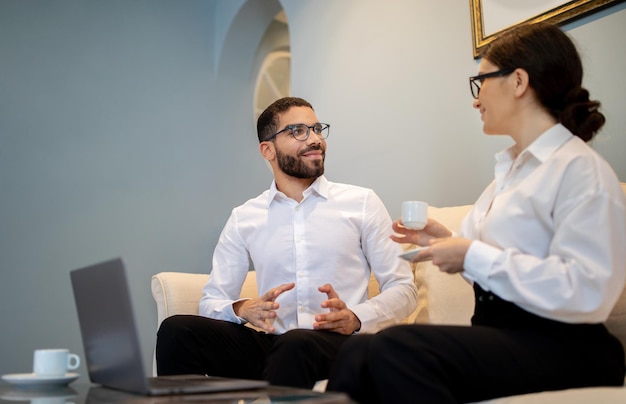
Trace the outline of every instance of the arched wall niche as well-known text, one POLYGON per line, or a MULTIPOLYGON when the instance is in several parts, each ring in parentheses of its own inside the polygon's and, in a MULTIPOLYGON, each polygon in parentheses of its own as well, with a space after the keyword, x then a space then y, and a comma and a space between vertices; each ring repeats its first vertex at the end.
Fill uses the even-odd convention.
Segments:
POLYGON ((266 169, 258 151, 258 142, 254 120, 254 102, 255 88, 259 63, 259 53, 263 40, 272 24, 276 24, 275 17, 284 9, 278 0, 249 0, 242 3, 225 32, 220 52, 217 56, 216 81, 215 86, 216 96, 212 96, 213 110, 212 117, 214 121, 209 135, 213 140, 213 145, 220 148, 216 163, 231 183, 237 184, 236 188, 228 198, 232 200, 231 205, 235 206, 267 188, 271 180, 271 173, 266 169), (233 116, 239 117, 233 120, 233 116))
POLYGON ((282 6, 278 0, 248 0, 241 5, 226 32, 218 60, 217 78, 220 89, 224 95, 233 94, 233 89, 235 85, 242 91, 238 94, 249 101, 252 111, 253 123, 262 109, 269 105, 269 101, 272 97, 276 98, 287 95, 290 91, 290 77, 289 72, 290 58, 289 30, 286 16, 282 6), (250 91, 249 95, 244 93, 250 91))
POLYGON ((253 119, 255 123, 258 117, 264 109, 274 101, 279 98, 291 95, 291 50, 288 20, 283 9, 274 18, 268 27, 262 39, 256 52, 255 63, 253 69, 255 76, 255 86, 253 104, 253 119))
POLYGON ((218 57, 217 79, 230 78, 237 78, 241 80, 246 80, 252 90, 254 69, 257 53, 249 51, 258 49, 267 30, 274 20, 275 16, 283 9, 278 0, 248 0, 240 8, 227 31, 221 51, 218 57))

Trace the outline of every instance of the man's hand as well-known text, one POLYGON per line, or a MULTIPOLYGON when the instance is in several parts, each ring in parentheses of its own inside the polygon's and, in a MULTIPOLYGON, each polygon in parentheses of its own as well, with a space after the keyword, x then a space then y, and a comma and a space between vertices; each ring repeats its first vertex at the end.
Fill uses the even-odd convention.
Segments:
POLYGON ((346 304, 341 300, 336 292, 330 284, 326 284, 318 288, 319 291, 327 294, 328 299, 321 304, 322 308, 329 308, 330 312, 316 315, 313 327, 316 330, 326 330, 345 335, 350 335, 359 330, 361 326, 361 322, 353 312, 347 308, 346 304))
POLYGON ((274 333, 276 328, 272 325, 272 321, 276 316, 276 311, 279 307, 279 303, 275 302, 276 298, 284 292, 292 289, 296 283, 288 283, 277 286, 258 298, 240 301, 233 304, 233 308, 237 316, 243 318, 254 326, 262 329, 270 333, 274 333))

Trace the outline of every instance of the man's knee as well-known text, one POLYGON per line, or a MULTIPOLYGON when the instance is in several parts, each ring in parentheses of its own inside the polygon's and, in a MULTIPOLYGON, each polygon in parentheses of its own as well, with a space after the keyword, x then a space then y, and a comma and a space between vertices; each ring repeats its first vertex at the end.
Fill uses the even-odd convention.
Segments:
POLYGON ((191 316, 180 315, 176 315, 167 318, 163 320, 158 330, 157 335, 158 340, 173 340, 177 339, 180 335, 186 333, 189 329, 191 325, 192 321, 191 316))
POLYGON ((342 345, 341 350, 343 356, 350 356, 354 354, 360 356, 365 352, 369 352, 369 346, 374 335, 375 334, 360 334, 347 339, 345 343, 342 345))
POLYGON ((297 350, 298 353, 300 349, 311 349, 312 339, 311 333, 315 331, 299 329, 294 329, 287 332, 279 336, 276 340, 274 344, 274 349, 280 349, 297 350))
POLYGON ((400 325, 387 328, 381 331, 377 334, 374 342, 377 350, 398 347, 408 344, 412 346, 422 346, 427 347, 433 345, 440 345, 443 341, 447 340, 446 333, 435 327, 427 325, 400 325))

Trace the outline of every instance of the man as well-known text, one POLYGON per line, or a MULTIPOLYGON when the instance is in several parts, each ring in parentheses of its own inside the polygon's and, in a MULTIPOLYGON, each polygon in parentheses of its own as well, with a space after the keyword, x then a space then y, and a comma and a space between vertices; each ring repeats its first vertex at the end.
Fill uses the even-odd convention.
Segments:
POLYGON ((410 315, 417 305, 417 294, 409 264, 397 258, 402 249, 387 236, 392 221, 382 202, 371 189, 329 182, 323 175, 329 125, 319 122, 311 105, 303 99, 288 97, 276 101, 261 114, 257 123, 260 153, 271 166, 274 176, 270 189, 233 210, 214 251, 213 268, 200 303, 200 316, 173 316, 162 322, 157 341, 157 365, 159 375, 193 373, 219 376, 269 380, 270 384, 307 388, 328 377, 340 345, 355 332, 374 332, 400 321, 410 315), (239 295, 251 261, 256 271, 259 297, 255 299, 240 299, 239 295), (368 300, 367 290, 371 271, 382 287, 380 295, 368 300), (262 332, 242 325, 248 322, 262 332))

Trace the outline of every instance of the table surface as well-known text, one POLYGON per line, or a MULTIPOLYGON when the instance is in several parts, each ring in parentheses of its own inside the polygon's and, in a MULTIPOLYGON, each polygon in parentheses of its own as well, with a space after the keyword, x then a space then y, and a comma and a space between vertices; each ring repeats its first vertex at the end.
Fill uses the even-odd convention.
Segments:
POLYGON ((346 395, 339 393, 319 393, 309 390, 272 386, 260 389, 234 392, 227 392, 207 394, 196 394, 157 396, 144 396, 131 394, 102 387, 94 384, 72 383, 67 386, 42 388, 28 388, 13 386, 9 384, 0 382, 0 403, 15 403, 20 401, 34 403, 57 404, 72 403, 76 404, 89 403, 114 403, 118 402, 142 404, 147 403, 179 403, 183 402, 214 403, 261 404, 268 403, 293 402, 318 404, 325 403, 334 404, 353 403, 346 395))

